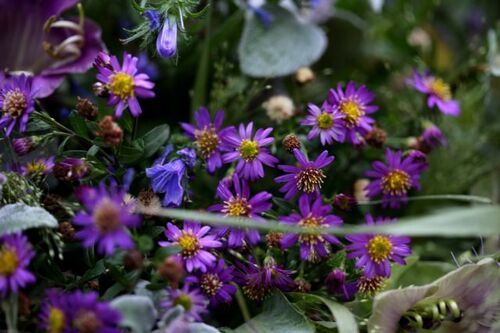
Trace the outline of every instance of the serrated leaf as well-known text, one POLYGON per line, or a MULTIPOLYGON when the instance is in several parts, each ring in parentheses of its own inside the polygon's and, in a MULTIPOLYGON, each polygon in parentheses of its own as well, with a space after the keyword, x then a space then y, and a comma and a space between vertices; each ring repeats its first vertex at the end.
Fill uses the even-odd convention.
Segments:
POLYGON ((133 295, 124 295, 115 299, 111 302, 111 306, 119 310, 122 315, 122 319, 119 324, 123 327, 128 328, 134 333, 149 333, 155 324, 157 315, 157 312, 151 299, 145 296, 133 295))
POLYGON ((0 236, 6 234, 12 233, 32 228, 47 227, 54 228, 58 226, 57 220, 46 210, 40 207, 34 207, 21 203, 7 205, 0 208, 0 236))
POLYGON ((262 333, 273 333, 277 332, 298 333, 310 333, 314 332, 314 326, 303 314, 299 313, 287 299, 280 293, 276 293, 264 303, 264 308, 262 312, 233 331, 236 333, 253 333, 257 332, 262 333))
POLYGON ((283 76, 291 74, 301 67, 309 66, 320 58, 326 48, 327 40, 325 33, 318 27, 312 24, 300 21, 296 16, 289 11, 277 5, 268 4, 261 8, 266 11, 274 18, 268 26, 263 25, 256 15, 247 15, 245 24, 238 50, 242 72, 253 77, 270 77, 283 76))
POLYGON ((143 136, 142 139, 144 143, 144 147, 143 154, 144 157, 149 157, 156 153, 166 142, 169 138, 170 132, 169 126, 165 124, 157 126, 143 136))

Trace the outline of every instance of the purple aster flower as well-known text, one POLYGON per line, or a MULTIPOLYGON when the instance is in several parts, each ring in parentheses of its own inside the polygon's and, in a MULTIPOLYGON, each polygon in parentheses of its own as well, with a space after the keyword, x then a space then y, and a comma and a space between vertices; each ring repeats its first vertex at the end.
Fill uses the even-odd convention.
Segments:
POLYGON ((75 304, 71 304, 68 295, 57 289, 48 289, 46 295, 41 304, 41 308, 39 316, 39 324, 41 329, 51 333, 60 333, 68 331, 71 320, 70 314, 68 312, 72 310, 71 307, 75 304))
POLYGON ((26 176, 34 177, 38 177, 43 175, 47 175, 53 170, 54 166, 54 156, 46 158, 40 158, 33 161, 29 162, 24 166, 21 166, 21 173, 26 176))
POLYGON ((232 284, 234 267, 225 267, 224 259, 220 258, 217 263, 209 267, 206 272, 201 272, 196 275, 192 276, 186 278, 186 282, 192 283, 198 285, 202 292, 209 300, 211 305, 217 306, 221 304, 227 304, 232 301, 232 297, 236 291, 236 287, 232 284))
POLYGON ((344 303, 353 299, 357 291, 357 281, 349 282, 346 281, 347 274, 342 270, 337 268, 330 272, 327 276, 325 280, 325 285, 329 293, 335 296, 340 298, 344 303))
POLYGON ((260 301, 270 294, 274 288, 284 291, 291 291, 296 285, 295 281, 291 278, 292 271, 284 269, 282 266, 278 266, 272 257, 266 257, 263 266, 256 265, 254 258, 250 257, 249 261, 246 265, 236 261, 236 265, 239 270, 235 274, 236 281, 242 288, 244 294, 250 299, 256 301, 260 301))
POLYGON ((125 203, 125 192, 116 186, 111 186, 108 190, 102 182, 99 187, 82 191, 85 196, 82 201, 86 211, 79 212, 74 218, 72 222, 83 228, 76 233, 76 237, 83 241, 83 247, 91 247, 97 244, 98 250, 101 254, 111 255, 115 252, 116 248, 125 249, 129 249, 133 248, 134 244, 126 227, 137 227, 140 223, 140 217, 131 213, 134 207, 129 203, 125 203))
MULTIPOLYGON (((286 224, 294 224, 308 228, 321 228, 334 227, 343 223, 342 219, 335 215, 329 214, 332 211, 331 206, 322 204, 322 197, 318 195, 314 200, 310 195, 302 195, 299 199, 299 208, 300 214, 294 213, 288 216, 281 216, 279 220, 286 224)), ((282 248, 287 249, 299 243, 300 248, 300 259, 315 262, 330 255, 330 244, 340 245, 340 241, 333 235, 291 234, 285 234, 280 243, 282 248)))
POLYGON ((373 170, 369 171, 364 174, 368 177, 375 178, 366 186, 367 196, 372 199, 382 194, 384 202, 383 205, 393 208, 399 208, 401 201, 405 202, 407 199, 407 193, 412 188, 420 189, 420 175, 422 168, 421 163, 416 163, 414 159, 410 157, 402 158, 401 150, 394 152, 388 148, 386 151, 386 164, 378 160, 372 164, 373 170))
POLYGON ((202 315, 207 312, 208 299, 206 299, 198 288, 192 288, 189 284, 185 284, 182 289, 168 289, 167 291, 168 293, 167 300, 161 303, 162 307, 168 309, 173 307, 177 305, 181 305, 185 309, 184 315, 185 319, 191 321, 202 321, 202 315))
POLYGON ((181 256, 185 264, 187 272, 191 272, 196 269, 206 272, 208 267, 215 263, 216 257, 209 251, 215 248, 220 248, 222 244, 215 235, 208 234, 211 229, 209 226, 202 226, 194 222, 186 221, 184 224, 182 231, 172 223, 168 223, 165 232, 168 241, 162 241, 158 243, 163 247, 166 247, 176 245, 181 248, 180 256, 181 256))
POLYGON ((336 89, 330 89, 326 103, 344 115, 345 131, 346 138, 353 144, 358 144, 362 142, 362 137, 372 130, 374 121, 371 117, 367 116, 377 111, 379 106, 369 105, 375 98, 374 94, 367 89, 366 86, 362 85, 357 89, 355 82, 349 81, 344 92, 340 83, 336 89))
POLYGON ((419 73, 418 71, 414 71, 413 77, 407 80, 407 83, 412 86, 418 91, 427 95, 427 104, 429 108, 433 108, 435 106, 444 114, 454 116, 458 116, 460 113, 460 105, 458 101, 453 99, 450 86, 441 79, 433 76, 427 71, 423 73, 419 73))
POLYGON ((426 154, 418 150, 410 150, 407 155, 412 161, 412 162, 418 166, 417 171, 421 173, 422 172, 424 172, 428 170, 428 159, 426 154))
POLYGON ((1 236, 0 239, 0 296, 3 297, 10 293, 17 293, 21 287, 22 289, 28 284, 35 282, 35 276, 27 270, 28 265, 35 254, 30 243, 28 241, 26 237, 20 233, 1 236))
POLYGON ((70 327, 68 332, 75 333, 87 333, 91 332, 100 333, 120 333, 124 331, 118 327, 121 317, 120 312, 110 306, 109 303, 99 301, 97 293, 93 292, 85 293, 77 291, 70 294, 66 295, 68 304, 67 314, 69 318, 68 322, 70 327))
POLYGON ((238 160, 236 167, 236 172, 246 179, 253 180, 264 177, 263 164, 272 167, 278 162, 278 159, 271 155, 266 147, 274 142, 274 138, 269 136, 273 130, 272 128, 262 129, 258 129, 252 140, 253 122, 250 122, 246 127, 241 123, 239 127, 239 131, 233 128, 222 138, 223 142, 223 149, 228 152, 223 155, 223 163, 229 163, 238 160))
POLYGON ((22 156, 26 155, 35 149, 35 143, 32 137, 25 137, 21 138, 14 138, 12 141, 13 148, 17 155, 22 156))
POLYGON ((422 150, 425 154, 436 148, 447 145, 447 139, 438 127, 434 125, 429 125, 431 126, 426 127, 421 135, 419 139, 419 150, 422 150))
POLYGON ((336 208, 341 210, 344 211, 350 211, 356 207, 357 203, 357 201, 355 197, 342 193, 338 193, 334 198, 333 204, 336 208))
POLYGON ((54 174, 57 179, 64 181, 73 181, 75 182, 80 180, 89 174, 89 168, 87 164, 83 159, 75 158, 67 158, 55 164, 54 170, 54 174))
POLYGON ((326 150, 321 153, 315 161, 309 161, 306 157, 303 152, 298 149, 294 149, 293 153, 298 162, 298 166, 284 165, 279 165, 278 168, 287 173, 274 179, 276 183, 286 183, 280 188, 280 192, 286 193, 284 197, 287 200, 291 199, 299 192, 308 194, 319 193, 321 185, 326 177, 322 169, 331 164, 334 160, 334 156, 328 156, 328 152, 326 150))
POLYGON ((0 38, 0 46, 3 51, 0 61, 0 69, 8 69, 9 73, 30 73, 34 75, 33 86, 38 88, 35 96, 39 98, 48 96, 61 85, 66 74, 75 73, 84 73, 90 68, 95 57, 104 47, 99 26, 92 21, 84 18, 81 11, 81 17, 66 19, 60 17, 61 13, 75 6, 80 1, 76 0, 45 0, 43 1, 1 1, 2 10, 0 14, 0 20, 3 24, 3 32, 0 38))
MULTIPOLYGON (((241 178, 235 173, 232 179, 232 185, 234 192, 230 191, 228 182, 223 180, 219 184, 217 190, 217 197, 223 200, 223 203, 214 205, 209 207, 209 211, 214 211, 223 213, 227 216, 236 217, 248 217, 257 220, 262 220, 260 214, 269 210, 272 206, 270 200, 272 196, 270 193, 263 191, 251 196, 248 182, 241 178)), ((239 248, 245 246, 252 246, 257 244, 261 238, 258 230, 252 230, 236 228, 219 228, 219 236, 227 236, 227 245, 231 248, 239 248)))
POLYGON ((210 114, 207 108, 201 107, 194 115, 197 127, 187 123, 181 123, 181 126, 189 137, 193 140, 202 159, 206 161, 207 170, 211 173, 222 166, 221 143, 221 139, 226 131, 228 129, 221 129, 224 116, 224 112, 219 110, 216 114, 213 122, 211 121, 210 114))
POLYGON ((138 117, 142 112, 137 97, 150 98, 155 96, 153 91, 154 83, 149 80, 149 75, 142 73, 138 74, 137 63, 139 59, 125 52, 123 58, 123 65, 120 65, 116 56, 109 56, 101 53, 98 59, 105 59, 109 58, 109 62, 106 65, 96 66, 98 71, 97 79, 103 83, 106 84, 110 93, 109 104, 116 107, 115 116, 118 118, 122 116, 124 109, 128 106, 133 117, 138 117))
POLYGON ((145 10, 143 14, 146 19, 148 20, 150 29, 152 31, 159 29, 160 25, 160 14, 155 10, 145 10))
POLYGON ((318 136, 319 134, 322 145, 330 144, 334 141, 343 142, 345 138, 345 126, 343 120, 344 114, 328 106, 328 104, 324 104, 322 109, 311 103, 308 106, 309 114, 305 119, 301 121, 301 125, 312 126, 312 128, 307 137, 310 140, 318 136))
POLYGON ((164 22, 162 29, 158 35, 156 42, 156 49, 159 55, 164 58, 169 59, 173 57, 176 53, 177 47, 177 24, 175 20, 171 23, 167 17, 164 22))
MULTIPOLYGON (((356 268, 363 269, 363 273, 367 278, 372 279, 376 277, 389 277, 391 273, 391 261, 395 262, 401 265, 406 265, 404 258, 411 254, 411 250, 409 246, 410 238, 403 236, 398 236, 374 234, 362 234, 358 235, 347 235, 345 238, 353 244, 346 246, 348 252, 347 259, 358 258, 356 262, 356 268)), ((386 218, 378 217, 374 220, 371 215, 366 215, 366 221, 368 225, 383 224, 392 222, 393 220, 386 218)))
POLYGON ((22 74, 19 76, 13 76, 0 90, 0 109, 1 113, 0 124, 0 129, 6 128, 7 137, 9 136, 13 130, 16 124, 18 124, 19 132, 23 133, 26 129, 30 114, 34 111, 34 97, 35 93, 32 88, 33 78, 22 74))

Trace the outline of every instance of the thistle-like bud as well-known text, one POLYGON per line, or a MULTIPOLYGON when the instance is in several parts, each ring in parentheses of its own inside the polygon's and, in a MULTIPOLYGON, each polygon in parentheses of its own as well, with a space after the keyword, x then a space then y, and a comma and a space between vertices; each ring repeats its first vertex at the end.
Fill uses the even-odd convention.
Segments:
POLYGON ((311 284, 306 280, 302 278, 299 278, 295 279, 296 286, 295 284, 295 290, 298 292, 307 293, 311 291, 311 284))
POLYGON ((105 143, 111 146, 116 146, 122 141, 123 137, 123 131, 117 123, 113 121, 112 116, 105 116, 99 123, 99 129, 96 135, 102 138, 105 143))
POLYGON ((170 283, 173 288, 177 288, 179 282, 183 277, 185 272, 182 264, 178 258, 170 256, 170 257, 165 258, 164 262, 158 267, 158 272, 161 277, 165 280, 170 283))
POLYGON ((54 168, 53 173, 56 178, 61 181, 70 182, 76 182, 80 180, 84 177, 88 175, 89 171, 89 167, 84 160, 76 158, 67 158, 57 163, 54 168))
POLYGON ((166 19, 163 25, 162 29, 157 38, 156 44, 156 48, 159 55, 164 58, 168 59, 173 57, 176 53, 177 43, 177 23, 174 21, 171 26, 169 19, 166 19))
POLYGON ((59 232, 61 233, 62 237, 62 239, 66 242, 71 242, 74 240, 75 236, 75 230, 73 226, 70 222, 64 222, 60 224, 59 225, 59 232))
POLYGON ((79 115, 84 118, 91 121, 96 119, 98 113, 98 109, 96 105, 88 99, 77 97, 77 100, 76 109, 79 115))
POLYGON ((22 138, 14 138, 12 142, 14 150, 18 156, 23 156, 33 151, 36 147, 36 145, 33 140, 32 137, 24 137, 22 138))
POLYGON ((280 244, 282 237, 283 239, 283 234, 279 232, 270 231, 265 237, 267 246, 271 248, 280 248, 280 244))
POLYGON ((301 144, 299 139, 298 138, 295 134, 289 134, 282 140, 283 147, 287 152, 292 153, 294 149, 299 149, 301 148, 301 144))
POLYGON ((143 264, 144 258, 143 254, 139 251, 135 249, 131 249, 133 250, 128 250, 125 254, 123 258, 123 264, 125 269, 131 271, 129 270, 134 270, 142 268, 143 264))
POLYGON ((266 101, 262 105, 265 110, 268 117, 272 120, 279 124, 286 120, 291 118, 295 112, 295 107, 293 102, 291 98, 285 95, 276 95, 278 96, 273 96, 266 101))
POLYGON ((367 143, 372 146, 376 148, 382 148, 382 147, 385 143, 387 136, 386 132, 382 129, 377 127, 374 127, 370 132, 366 134, 364 138, 367 143))

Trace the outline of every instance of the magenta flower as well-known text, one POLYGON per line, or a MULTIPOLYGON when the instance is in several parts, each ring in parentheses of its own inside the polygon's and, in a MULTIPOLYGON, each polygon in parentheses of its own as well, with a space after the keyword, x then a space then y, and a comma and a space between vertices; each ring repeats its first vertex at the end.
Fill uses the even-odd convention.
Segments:
MULTIPOLYGON (((292 224, 307 228, 325 228, 338 226, 343 223, 342 219, 335 215, 329 214, 332 210, 330 205, 323 205, 321 196, 318 195, 314 200, 310 195, 302 195, 299 199, 299 208, 300 214, 294 213, 288 216, 281 216, 279 220, 286 224, 292 224)), ((300 256, 302 260, 316 262, 323 258, 327 257, 330 253, 330 244, 340 245, 340 241, 333 235, 315 235, 285 234, 281 240, 280 244, 283 249, 287 249, 297 244, 300 246, 300 256)))
POLYGON ((451 87, 441 79, 433 76, 427 71, 423 73, 420 73, 414 70, 413 77, 407 80, 407 83, 412 86, 418 91, 427 95, 427 104, 429 108, 433 108, 435 106, 444 114, 452 116, 458 116, 460 113, 460 105, 458 101, 452 98, 451 87))
POLYGON ((367 195, 371 200, 382 194, 384 202, 383 205, 393 208, 399 208, 401 202, 407 201, 407 194, 409 190, 413 188, 420 189, 420 175, 422 168, 422 164, 417 162, 413 157, 409 156, 403 159, 401 151, 394 152, 388 148, 386 151, 386 157, 387 165, 378 160, 372 164, 374 170, 368 171, 364 174, 368 177, 375 178, 366 187, 367 195))
POLYGON ((149 80, 149 75, 142 73, 138 73, 137 64, 138 58, 131 55, 125 52, 123 58, 123 65, 120 65, 116 56, 111 56, 101 53, 96 60, 96 67, 98 71, 97 79, 107 85, 110 95, 108 104, 116 107, 115 114, 117 118, 121 117, 124 109, 128 106, 132 115, 137 118, 142 112, 137 97, 150 98, 155 96, 153 91, 154 83, 149 80))
POLYGON ((224 111, 218 111, 215 116, 213 123, 210 118, 210 114, 207 108, 201 107, 194 115, 197 127, 187 123, 181 123, 181 126, 189 137, 193 140, 197 148, 199 155, 205 160, 208 172, 212 173, 218 168, 222 167, 221 140, 228 129, 221 129, 224 116, 224 111))
POLYGON ((362 85, 357 89, 355 82, 349 81, 344 92, 340 83, 336 89, 330 89, 326 103, 334 109, 344 115, 343 120, 345 124, 345 137, 353 144, 360 144, 364 135, 371 131, 373 127, 374 120, 370 117, 368 115, 377 111, 379 106, 369 105, 375 98, 374 94, 367 89, 366 86, 362 85))
POLYGON ((447 139, 439 128, 434 125, 432 125, 425 128, 419 139, 419 143, 421 147, 418 147, 425 152, 429 152, 434 149, 443 146, 447 146, 447 139))
POLYGON ((206 272, 208 267, 214 264, 217 258, 209 251, 213 249, 221 247, 222 243, 218 240, 216 236, 208 234, 211 229, 208 225, 202 227, 197 223, 186 221, 182 231, 172 223, 168 223, 165 232, 168 241, 162 241, 158 243, 163 247, 178 245, 181 249, 180 255, 184 261, 187 271, 191 272, 196 269, 206 272))
POLYGON ((322 183, 326 177, 322 169, 331 164, 334 160, 334 156, 328 156, 328 152, 325 150, 319 155, 315 161, 308 161, 303 152, 298 149, 294 149, 293 153, 298 162, 298 166, 284 165, 279 165, 278 168, 287 173, 274 179, 276 183, 285 183, 279 191, 287 194, 283 197, 287 200, 292 199, 298 192, 307 194, 318 193, 322 183))
POLYGON ((278 161, 278 159, 271 155, 266 147, 274 142, 274 138, 269 136, 273 130, 272 128, 262 129, 258 129, 252 139, 253 122, 250 122, 246 127, 242 124, 240 124, 238 133, 233 127, 223 138, 223 150, 228 151, 223 156, 223 163, 229 163, 238 160, 236 167, 236 172, 246 179, 253 180, 264 177, 263 164, 273 168, 278 161))
MULTIPOLYGON (((223 203, 210 206, 209 210, 223 213, 227 216, 236 217, 248 217, 257 220, 262 220, 260 214, 271 209, 272 205, 270 201, 272 195, 267 192, 260 192, 251 197, 249 185, 244 179, 240 179, 238 175, 234 174, 232 180, 233 192, 229 189, 230 185, 223 181, 220 182, 217 189, 217 197, 223 200, 223 203)), ((260 233, 256 230, 250 230, 235 228, 219 228, 218 235, 227 237, 227 245, 231 248, 239 248, 247 245, 252 246, 257 244, 260 240, 260 233)))
POLYGON ((343 142, 345 138, 345 125, 343 120, 344 114, 332 108, 326 103, 323 105, 321 109, 315 105, 310 103, 308 106, 309 115, 307 116, 301 121, 300 125, 312 126, 312 128, 308 134, 307 138, 310 140, 320 135, 321 145, 330 144, 334 141, 339 142, 343 142))
POLYGON ((132 214, 133 208, 130 204, 125 203, 125 191, 113 186, 108 189, 102 182, 98 188, 87 188, 79 191, 82 202, 86 210, 79 213, 74 217, 73 222, 83 228, 76 233, 76 237, 82 241, 84 247, 91 247, 97 244, 98 252, 108 255, 114 254, 116 248, 125 249, 129 249, 133 248, 134 244, 126 227, 137 227, 141 220, 139 216, 132 214))
POLYGON ((35 253, 32 248, 26 237, 20 233, 15 234, 0 236, 0 296, 3 297, 10 293, 17 293, 19 289, 23 288, 28 284, 35 282, 35 277, 27 268, 35 253))
MULTIPOLYGON (((389 277, 391 273, 391 261, 395 262, 401 265, 406 265, 404 258, 411 254, 411 250, 409 246, 410 241, 410 237, 373 234, 363 234, 359 235, 347 235, 345 238, 353 244, 346 246, 348 253, 347 258, 352 259, 357 257, 356 268, 363 269, 363 273, 368 279, 372 279, 376 277, 389 277)), ((390 223, 393 220, 386 218, 378 217, 374 220, 371 215, 366 215, 366 223, 370 225, 390 223)))
POLYGON ((30 114, 34 111, 34 103, 35 91, 32 89, 33 77, 22 74, 19 76, 14 76, 7 81, 0 90, 0 109, 1 113, 0 124, 0 129, 6 128, 6 133, 8 137, 18 123, 19 132, 21 133, 25 131, 27 126, 30 114))
POLYGON ((25 176, 35 177, 44 175, 48 175, 53 169, 55 164, 54 161, 54 156, 46 158, 40 158, 30 162, 20 168, 21 173, 25 176))
POLYGON ((73 73, 84 73, 91 67, 94 59, 98 53, 105 48, 102 42, 100 28, 92 20, 77 17, 68 19, 60 17, 63 12, 72 8, 80 1, 77 0, 46 0, 42 1, 1 1, 0 21, 3 25, 3 32, 0 37, 0 49, 5 50, 0 58, 0 69, 8 69, 8 75, 16 75, 16 73, 33 73, 33 87, 37 87, 36 92, 36 97, 40 98, 48 96, 63 83, 65 75, 73 73))
POLYGON ((198 288, 192 288, 189 284, 185 284, 182 289, 171 289, 167 290, 168 296, 167 300, 162 302, 161 306, 166 309, 169 309, 177 305, 181 305, 185 310, 184 314, 184 318, 189 321, 195 321, 199 322, 202 321, 202 315, 207 312, 208 299, 206 299, 198 288))

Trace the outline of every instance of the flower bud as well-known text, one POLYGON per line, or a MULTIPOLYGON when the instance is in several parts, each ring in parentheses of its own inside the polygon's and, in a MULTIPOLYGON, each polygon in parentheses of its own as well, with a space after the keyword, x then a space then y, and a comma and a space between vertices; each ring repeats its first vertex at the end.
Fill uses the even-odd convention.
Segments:
POLYGON ((303 85, 307 84, 315 79, 315 75, 311 68, 307 67, 300 67, 295 74, 295 80, 298 84, 303 85))
POLYGON ((76 109, 79 115, 84 118, 90 121, 95 120, 97 116, 98 112, 98 110, 97 106, 88 99, 77 97, 77 100, 76 109))
POLYGON ((357 202, 364 201, 368 201, 369 199, 367 196, 365 188, 367 187, 370 182, 368 179, 364 178, 355 181, 354 186, 354 196, 357 202))
POLYGON ((167 59, 172 58, 176 54, 177 40, 177 24, 175 20, 171 26, 169 19, 166 19, 163 26, 161 31, 157 37, 156 46, 157 51, 160 56, 167 59))
POLYGON ((288 134, 282 141, 283 147, 287 152, 292 153, 294 149, 299 149, 301 148, 301 144, 300 141, 296 135, 292 134, 288 134))
POLYGON ((62 239, 66 242, 70 242, 74 240, 75 238, 75 230, 73 226, 70 222, 61 222, 63 223, 59 224, 59 232, 61 233, 62 237, 62 239))
POLYGON ((67 158, 57 163, 54 168, 53 173, 56 178, 61 181, 68 182, 72 182, 70 181, 76 182, 80 180, 89 174, 89 169, 87 165, 84 160, 76 158, 67 158))
POLYGON ((123 258, 123 264, 125 269, 129 271, 138 269, 142 268, 143 264, 144 258, 143 254, 139 251, 135 249, 131 249, 133 250, 128 250, 125 254, 123 258))
POLYGON ((387 136, 386 132, 382 129, 377 127, 374 127, 370 132, 366 134, 364 138, 369 145, 376 148, 382 148, 382 147, 385 143, 387 136))
POLYGON ((109 91, 105 84, 104 84, 100 82, 96 82, 92 85, 93 91, 95 96, 102 97, 108 97, 109 95, 109 91))
POLYGON ((159 11, 153 10, 146 10, 148 11, 144 11, 143 16, 148 20, 150 29, 152 31, 157 30, 160 26, 160 16, 158 12, 159 11))
POLYGON ((142 213, 146 219, 151 218, 154 213, 161 207, 161 200, 153 191, 149 190, 144 190, 138 193, 136 203, 136 207, 137 211, 142 213))
POLYGON ((355 198, 351 196, 341 193, 337 195, 336 195, 334 199, 333 205, 338 209, 342 210, 343 211, 350 211, 355 207, 357 203, 355 198))
POLYGON ((311 285, 309 282, 302 278, 299 278, 295 279, 295 281, 296 285, 295 286, 295 291, 305 293, 307 293, 311 291, 311 285))
POLYGON ((357 290, 357 282, 347 282, 346 279, 347 275, 342 269, 337 268, 330 272, 327 276, 325 280, 325 285, 329 293, 338 297, 344 301, 348 301, 353 299, 355 294, 357 290))
POLYGON ((270 99, 263 103, 263 107, 266 111, 267 116, 272 120, 279 124, 285 120, 289 119, 294 115, 295 111, 295 107, 293 102, 290 97, 283 95, 277 95, 279 96, 274 96, 270 98, 270 99))
POLYGON ((122 140, 123 136, 123 132, 119 125, 113 121, 112 116, 105 116, 99 123, 99 129, 96 135, 102 138, 105 143, 111 146, 115 146, 119 144, 122 140))
POLYGON ((185 272, 182 264, 179 258, 171 256, 165 258, 164 262, 158 267, 158 272, 161 277, 165 280, 170 283, 173 288, 177 288, 179 282, 183 276, 185 272))
POLYGON ((100 287, 99 281, 96 279, 86 282, 88 283, 86 284, 88 288, 94 291, 99 291, 100 287))
POLYGON ((17 155, 22 156, 23 156, 29 153, 34 150, 36 146, 32 138, 30 137, 26 137, 22 138, 17 138, 12 140, 13 148, 17 155))

